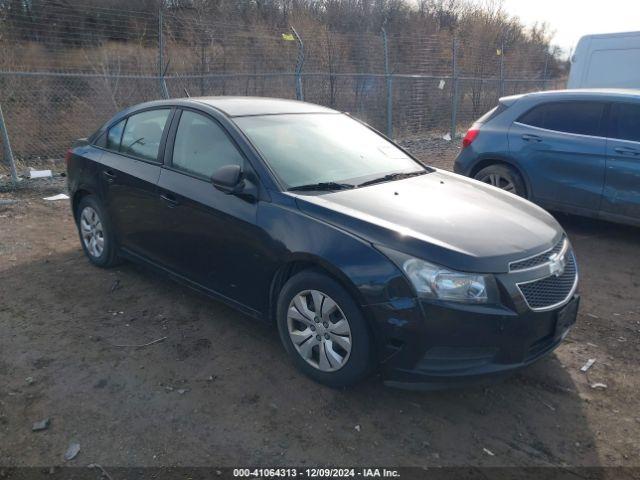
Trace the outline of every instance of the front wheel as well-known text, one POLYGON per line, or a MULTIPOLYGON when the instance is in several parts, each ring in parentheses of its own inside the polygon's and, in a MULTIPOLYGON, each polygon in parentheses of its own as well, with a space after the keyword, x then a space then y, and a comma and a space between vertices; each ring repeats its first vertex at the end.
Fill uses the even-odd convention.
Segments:
POLYGON ((77 224, 82 247, 90 262, 99 267, 107 268, 115 265, 119 263, 112 231, 109 221, 100 203, 96 197, 91 194, 82 198, 78 206, 77 215, 77 224))
POLYGON ((474 179, 486 183, 522 197, 526 197, 526 190, 524 182, 520 174, 513 168, 507 165, 501 164, 495 164, 484 168, 475 174, 474 179))
POLYGON ((279 296, 277 312, 277 321, 281 340, 297 368, 315 381, 335 388, 351 386, 361 380, 370 372, 372 364, 371 347, 371 338, 364 318, 359 307, 348 292, 336 281, 322 273, 310 270, 299 273, 287 281, 279 296))

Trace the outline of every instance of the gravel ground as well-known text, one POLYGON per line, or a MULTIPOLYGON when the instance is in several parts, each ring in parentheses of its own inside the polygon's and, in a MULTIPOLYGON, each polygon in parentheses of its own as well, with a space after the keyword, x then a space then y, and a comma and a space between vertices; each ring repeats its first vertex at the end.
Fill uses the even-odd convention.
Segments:
MULTIPOLYGON (((563 345, 552 355, 507 380, 491 387, 427 393, 408 392, 384 387, 376 376, 353 389, 338 392, 315 384, 295 371, 280 345, 276 332, 225 306, 130 263, 108 271, 92 267, 83 256, 67 202, 43 202, 42 197, 64 191, 64 178, 28 182, 16 191, 0 191, 0 199, 15 199, 18 203, 0 206, 0 465, 61 465, 69 443, 79 442, 81 453, 67 465, 99 464, 103 466, 304 465, 543 466, 640 466, 639 338, 640 334, 640 248, 637 229, 572 217, 558 216, 574 244, 580 266, 582 303, 578 321, 563 345), (50 419, 47 430, 32 433, 33 422, 50 419), (586 374, 579 370, 590 357, 597 361, 586 374), (141 345, 160 339, 164 340, 141 348, 119 345, 141 345), (595 383, 605 383, 607 388, 591 388, 595 383)), ((442 140, 409 146, 427 163, 449 167, 458 147, 442 140)))
POLYGON ((404 140, 399 142, 401 146, 411 153, 417 158, 423 162, 434 167, 449 170, 453 170, 453 162, 460 149, 461 140, 457 138, 451 141, 444 140, 440 135, 436 137, 404 140))

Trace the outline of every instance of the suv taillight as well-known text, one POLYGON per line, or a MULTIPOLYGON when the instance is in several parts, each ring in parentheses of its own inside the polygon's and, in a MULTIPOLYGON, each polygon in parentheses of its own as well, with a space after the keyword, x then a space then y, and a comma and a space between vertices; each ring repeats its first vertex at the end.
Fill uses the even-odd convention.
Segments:
POLYGON ((462 142, 462 148, 467 148, 477 137, 479 133, 479 128, 476 126, 472 126, 467 132, 462 142))
POLYGON ((71 159, 72 157, 72 148, 68 149, 65 155, 65 163, 66 167, 68 167, 71 159))

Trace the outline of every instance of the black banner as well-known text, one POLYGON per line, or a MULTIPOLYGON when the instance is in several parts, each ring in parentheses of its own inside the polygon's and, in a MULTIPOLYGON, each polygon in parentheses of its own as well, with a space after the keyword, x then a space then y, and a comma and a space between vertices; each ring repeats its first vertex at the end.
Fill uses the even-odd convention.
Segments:
POLYGON ((545 479, 560 480, 600 480, 640 480, 640 467, 481 467, 435 467, 431 468, 409 467, 263 467, 152 467, 142 468, 104 467, 96 464, 85 467, 0 467, 0 480, 147 480, 195 480, 224 479, 286 479, 290 478, 305 479, 363 479, 444 480, 454 479, 477 480, 545 479))

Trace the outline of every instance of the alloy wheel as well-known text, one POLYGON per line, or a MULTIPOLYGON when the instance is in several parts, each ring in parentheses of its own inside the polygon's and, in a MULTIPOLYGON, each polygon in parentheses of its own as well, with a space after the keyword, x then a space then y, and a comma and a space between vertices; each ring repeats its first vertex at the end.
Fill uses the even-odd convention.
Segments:
POLYGON ((80 227, 82 240, 86 249, 91 256, 98 259, 102 254, 104 250, 104 233, 101 220, 96 210, 90 206, 86 206, 82 211, 80 217, 80 227))
POLYGON ((489 173, 477 179, 480 181, 491 185, 512 193, 516 193, 515 185, 512 180, 498 173, 489 173))
POLYGON ((298 354, 309 364, 320 371, 327 372, 337 371, 347 363, 352 347, 352 335, 348 319, 335 301, 327 295, 317 290, 306 290, 297 294, 290 303, 287 315, 287 325, 290 338, 298 354))

